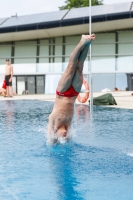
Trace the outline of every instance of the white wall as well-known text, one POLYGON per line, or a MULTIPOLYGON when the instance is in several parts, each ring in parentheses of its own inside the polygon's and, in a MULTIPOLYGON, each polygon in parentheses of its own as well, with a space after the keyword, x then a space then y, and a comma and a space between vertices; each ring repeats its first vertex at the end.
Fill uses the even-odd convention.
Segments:
POLYGON ((32 73, 30 74, 36 73, 36 63, 34 64, 35 63, 31 64, 13 64, 14 72, 14 74, 21 74, 19 75, 23 74, 27 74, 32 73))
POLYGON ((46 75, 46 77, 45 81, 46 79, 45 84, 45 93, 48 94, 55 94, 57 88, 58 82, 61 77, 61 75, 46 75))

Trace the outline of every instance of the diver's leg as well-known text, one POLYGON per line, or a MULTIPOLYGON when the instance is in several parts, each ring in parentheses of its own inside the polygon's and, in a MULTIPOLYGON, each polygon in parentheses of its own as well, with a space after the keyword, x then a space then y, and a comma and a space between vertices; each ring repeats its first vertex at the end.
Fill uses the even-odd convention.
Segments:
POLYGON ((72 85, 76 92, 80 92, 82 86, 83 80, 83 68, 84 62, 87 56, 88 50, 91 43, 91 42, 87 44, 82 51, 80 55, 78 60, 77 67, 75 74, 72 81, 72 85))
POLYGON ((90 40, 94 40, 95 39, 95 35, 93 33, 91 36, 87 35, 82 35, 81 41, 79 43, 71 54, 70 57, 68 66, 65 71, 60 80, 59 81, 57 89, 57 91, 62 92, 66 91, 72 84, 73 79, 74 75, 75 74, 77 70, 76 70, 78 65, 78 61, 82 54, 83 53, 81 53, 88 43, 90 43, 90 40))

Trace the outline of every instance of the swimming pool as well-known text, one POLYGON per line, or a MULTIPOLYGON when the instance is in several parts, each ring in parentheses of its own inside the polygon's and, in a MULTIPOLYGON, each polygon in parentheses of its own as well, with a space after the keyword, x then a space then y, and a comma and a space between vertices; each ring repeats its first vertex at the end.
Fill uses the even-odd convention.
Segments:
POLYGON ((72 129, 73 136, 72 141, 64 145, 59 145, 51 147, 46 144, 46 136, 45 138, 48 116, 52 109, 54 103, 32 100, 34 101, 24 101, 1 101, 0 106, 1 110, 0 115, 0 200, 22 200, 26 199, 31 200, 133 200, 133 128, 132 124, 133 120, 133 110, 118 109, 99 107, 94 107, 93 119, 90 118, 88 106, 77 105, 75 109, 75 115, 73 120, 72 129))

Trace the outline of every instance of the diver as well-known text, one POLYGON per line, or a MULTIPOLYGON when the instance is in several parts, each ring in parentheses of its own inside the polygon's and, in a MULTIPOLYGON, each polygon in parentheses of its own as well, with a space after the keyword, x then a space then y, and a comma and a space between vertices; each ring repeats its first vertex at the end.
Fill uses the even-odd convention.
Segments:
POLYGON ((59 81, 58 86, 56 92, 56 98, 52 113, 50 114, 49 118, 48 129, 48 133, 50 134, 54 134, 58 140, 59 137, 63 137, 63 138, 67 137, 67 134, 70 128, 74 112, 74 103, 81 89, 83 81, 83 68, 84 62, 87 56, 88 50, 90 45, 95 38, 95 34, 91 34, 93 35, 82 35, 81 39, 79 43, 71 54, 70 56, 69 63, 64 73, 59 81))

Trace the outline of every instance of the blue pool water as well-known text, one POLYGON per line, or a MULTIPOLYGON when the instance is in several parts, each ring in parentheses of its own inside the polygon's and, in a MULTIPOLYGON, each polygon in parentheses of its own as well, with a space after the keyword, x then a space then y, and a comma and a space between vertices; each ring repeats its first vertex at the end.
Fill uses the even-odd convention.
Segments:
POLYGON ((75 109, 75 114, 72 126, 72 133, 73 137, 71 142, 63 145, 51 146, 47 146, 46 141, 46 131, 48 116, 52 109, 53 103, 38 101, 2 101, 0 104, 0 200, 85 200, 133 200, 133 115, 133 111, 129 110, 98 107, 94 107, 94 112, 93 119, 90 119, 89 109, 88 106, 77 105, 75 109))

